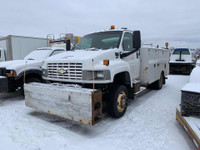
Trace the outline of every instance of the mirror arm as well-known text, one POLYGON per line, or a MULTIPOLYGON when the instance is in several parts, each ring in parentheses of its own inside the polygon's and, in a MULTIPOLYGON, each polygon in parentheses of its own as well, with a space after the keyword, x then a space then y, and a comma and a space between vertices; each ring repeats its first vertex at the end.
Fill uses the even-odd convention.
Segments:
POLYGON ((136 49, 130 52, 126 53, 120 53, 120 57, 121 59, 130 55, 138 51, 139 49, 140 48, 136 49))

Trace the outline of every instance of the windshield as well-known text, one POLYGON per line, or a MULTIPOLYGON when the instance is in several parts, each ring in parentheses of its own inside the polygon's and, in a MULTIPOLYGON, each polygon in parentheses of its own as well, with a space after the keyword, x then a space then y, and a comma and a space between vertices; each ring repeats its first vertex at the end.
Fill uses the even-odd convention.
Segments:
POLYGON ((173 55, 180 55, 180 53, 184 55, 190 55, 189 49, 185 48, 186 49, 175 49, 173 53, 173 55))
POLYGON ((118 48, 119 46, 122 33, 122 31, 110 31, 108 32, 102 32, 90 34, 85 36, 78 42, 74 48, 74 50, 89 49, 102 49, 104 50, 112 48, 118 48))
POLYGON ((48 57, 50 52, 52 51, 50 50, 35 50, 33 51, 27 55, 24 59, 27 60, 43 60, 48 57))

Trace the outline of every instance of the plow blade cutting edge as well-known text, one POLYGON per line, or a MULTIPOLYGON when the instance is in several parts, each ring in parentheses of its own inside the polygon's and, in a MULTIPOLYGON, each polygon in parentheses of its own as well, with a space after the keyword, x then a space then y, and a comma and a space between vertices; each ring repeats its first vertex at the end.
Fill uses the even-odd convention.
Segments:
POLYGON ((68 85, 52 84, 34 83, 30 83, 28 84, 24 84, 25 100, 25 102, 26 106, 34 108, 40 111, 46 112, 55 115, 72 120, 85 124, 89 125, 93 125, 100 121, 102 118, 102 92, 97 90, 88 89, 75 86, 68 85))

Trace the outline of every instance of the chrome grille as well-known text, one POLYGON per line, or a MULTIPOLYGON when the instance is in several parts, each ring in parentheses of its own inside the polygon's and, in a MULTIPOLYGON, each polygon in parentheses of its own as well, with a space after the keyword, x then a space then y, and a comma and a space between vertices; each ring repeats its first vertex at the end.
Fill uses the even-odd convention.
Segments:
POLYGON ((48 71, 48 78, 56 79, 60 79, 75 80, 82 80, 82 63, 48 63, 47 67, 48 71), (65 73, 61 73, 58 71, 62 70, 66 71, 65 73))

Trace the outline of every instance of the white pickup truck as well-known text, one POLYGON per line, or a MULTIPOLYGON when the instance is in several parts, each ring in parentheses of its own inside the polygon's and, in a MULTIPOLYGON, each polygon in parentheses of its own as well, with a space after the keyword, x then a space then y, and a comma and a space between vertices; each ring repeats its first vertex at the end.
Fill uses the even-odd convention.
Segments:
POLYGON ((172 52, 169 63, 170 65, 170 73, 179 73, 190 74, 192 70, 194 67, 194 62, 193 60, 191 51, 187 48, 177 48, 172 52))
POLYGON ((42 71, 41 67, 43 63, 44 59, 54 55, 65 51, 65 49, 64 48, 56 47, 45 47, 43 48, 37 48, 39 49, 33 51, 27 55, 24 59, 25 60, 15 60, 3 62, 0 63, 0 92, 6 92, 13 91, 19 88, 23 88, 23 83, 26 82, 42 82, 42 71))
POLYGON ((168 74, 169 64, 169 52, 167 49, 147 48, 141 48, 141 44, 140 31, 132 31, 125 29, 111 29, 107 31, 97 32, 86 35, 77 43, 73 50, 66 53, 56 55, 45 60, 42 68, 43 78, 53 84, 33 83, 25 84, 25 101, 26 105, 48 113, 56 115, 89 125, 94 125, 102 119, 102 105, 104 101, 107 105, 108 113, 113 117, 118 118, 124 115, 126 111, 128 98, 133 98, 134 94, 140 90, 140 85, 153 87, 160 90, 165 82, 165 78, 168 74))

